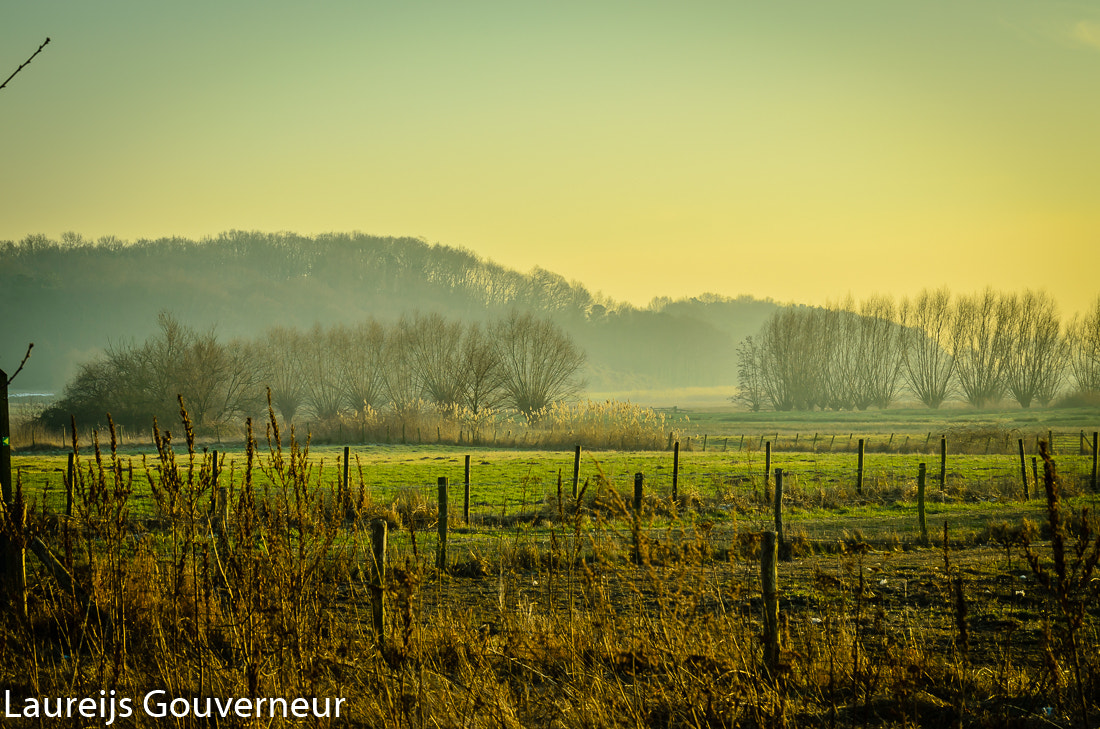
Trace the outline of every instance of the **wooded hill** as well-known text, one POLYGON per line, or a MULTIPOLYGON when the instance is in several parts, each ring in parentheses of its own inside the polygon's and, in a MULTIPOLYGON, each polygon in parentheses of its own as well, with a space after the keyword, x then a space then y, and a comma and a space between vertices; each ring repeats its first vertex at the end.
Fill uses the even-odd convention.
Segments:
POLYGON ((385 322, 411 313, 440 313, 459 320, 484 321, 516 309, 550 317, 571 335, 588 356, 586 379, 590 392, 737 384, 736 346, 745 336, 755 333, 778 306, 770 301, 707 295, 685 300, 656 299, 645 310, 612 301, 541 267, 524 274, 485 260, 469 251, 412 238, 383 238, 358 233, 315 236, 234 231, 200 241, 172 238, 125 243, 109 237, 92 242, 70 233, 57 242, 40 235, 0 244, 0 303, 6 315, 0 350, 0 366, 13 371, 30 341, 35 343, 34 356, 15 384, 15 391, 60 392, 81 363, 97 355, 107 344, 142 341, 156 330, 158 312, 167 311, 184 324, 204 332, 213 328, 220 339, 258 335, 273 326, 306 327, 355 322, 368 317, 385 322))

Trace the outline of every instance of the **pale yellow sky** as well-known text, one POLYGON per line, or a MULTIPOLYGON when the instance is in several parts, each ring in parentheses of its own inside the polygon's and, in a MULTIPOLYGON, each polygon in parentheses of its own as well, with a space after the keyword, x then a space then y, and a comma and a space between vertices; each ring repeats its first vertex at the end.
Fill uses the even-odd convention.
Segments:
POLYGON ((91 238, 207 237, 232 228, 313 233, 348 231, 415 237, 465 248, 521 271, 540 265, 619 300, 644 304, 655 296, 687 296, 709 291, 808 303, 948 285, 955 290, 1045 288, 1072 314, 1100 295, 1100 4, 1015 0, 699 2, 409 2, 104 2, 0 0, 0 75, 6 77, 49 35, 52 43, 0 93, 0 241, 73 230, 91 238))

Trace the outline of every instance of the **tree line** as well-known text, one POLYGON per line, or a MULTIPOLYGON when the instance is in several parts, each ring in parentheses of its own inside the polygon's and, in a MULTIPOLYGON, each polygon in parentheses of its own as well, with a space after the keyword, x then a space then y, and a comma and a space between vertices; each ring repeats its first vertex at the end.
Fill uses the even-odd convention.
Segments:
POLYGON ((1086 314, 1064 322, 1052 297, 1044 292, 1003 293, 989 288, 977 293, 954 295, 945 287, 898 300, 879 294, 857 303, 851 299, 821 308, 791 305, 776 310, 755 335, 747 337, 738 345, 738 395, 734 398, 750 410, 787 410, 888 408, 907 396, 934 410, 955 397, 982 409, 1009 398, 1026 409, 1035 403, 1047 406, 1061 394, 1072 394, 1088 400, 1100 397, 1100 297, 1086 314))
POLYGON ((199 426, 218 426, 262 413, 268 401, 281 418, 290 423, 306 418, 319 422, 371 410, 388 410, 402 416, 426 406, 476 415, 501 408, 512 409, 533 421, 549 406, 579 392, 584 354, 561 328, 549 319, 518 311, 485 323, 456 321, 434 313, 405 316, 389 326, 373 319, 307 329, 274 326, 257 338, 221 341, 213 330, 200 331, 180 323, 174 316, 163 311, 158 317, 158 332, 140 344, 109 344, 103 355, 80 365, 61 398, 44 411, 40 419, 47 426, 62 427, 74 416, 80 426, 103 425, 109 412, 113 422, 136 428, 148 427, 155 418, 171 423, 179 410, 178 397, 182 397, 191 419, 199 426))
POLYGON ((466 250, 413 238, 378 237, 360 233, 335 233, 312 236, 251 231, 232 231, 199 241, 176 237, 126 242, 107 236, 94 241, 75 233, 62 234, 59 241, 35 234, 18 241, 0 241, 0 309, 20 313, 7 319, 0 343, 0 361, 18 361, 28 341, 36 344, 35 362, 21 377, 20 386, 41 392, 60 392, 85 360, 122 332, 140 341, 156 333, 155 312, 169 310, 181 322, 201 329, 215 323, 222 338, 254 337, 275 325, 308 330, 314 322, 351 326, 370 317, 389 327, 410 311, 437 312, 453 319, 484 324, 518 310, 553 319, 588 355, 585 375, 594 391, 729 384, 736 343, 755 330, 776 305, 749 298, 702 297, 677 301, 663 299, 643 309, 613 300, 539 267, 523 272, 509 269, 466 250))

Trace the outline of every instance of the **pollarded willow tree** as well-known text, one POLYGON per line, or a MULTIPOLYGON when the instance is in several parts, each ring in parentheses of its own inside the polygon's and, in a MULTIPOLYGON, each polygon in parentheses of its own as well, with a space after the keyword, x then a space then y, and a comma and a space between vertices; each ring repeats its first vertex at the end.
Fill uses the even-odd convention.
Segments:
POLYGON ((397 326, 407 333, 407 347, 406 356, 418 381, 418 389, 433 404, 444 407, 452 407, 460 403, 464 386, 461 369, 463 326, 460 322, 446 319, 437 312, 426 315, 417 314, 412 319, 402 318, 397 326))
POLYGON ((333 339, 337 344, 338 377, 345 405, 355 412, 368 408, 377 409, 383 404, 385 389, 384 371, 385 363, 385 328, 377 321, 370 319, 351 326, 336 326, 333 339))
POLYGON ((823 310, 792 305, 779 310, 765 322, 758 336, 761 374, 764 390, 776 411, 807 410, 826 403, 827 395, 825 389, 833 346, 835 339, 826 334, 831 323, 823 310))
POLYGON ((978 408, 991 406, 1001 399, 1005 391, 1005 378, 1012 341, 1012 312, 1010 302, 989 288, 982 292, 957 298, 950 334, 950 344, 958 385, 969 403, 978 408))
POLYGON ((1019 296, 1012 294, 1004 297, 1004 313, 1008 320, 1010 342, 1006 351, 1005 387, 1021 407, 1029 408, 1035 399, 1044 407, 1053 400, 1063 380, 1066 345, 1062 332, 1057 306, 1052 297, 1045 293, 1028 290, 1019 296))
POLYGON ((286 422, 293 422, 305 399, 305 391, 301 364, 298 354, 299 348, 303 346, 303 335, 297 330, 284 327, 275 327, 267 331, 258 344, 258 366, 261 372, 261 380, 269 391, 272 405, 286 422))
POLYGON ((475 415, 481 414, 483 410, 496 408, 501 404, 503 396, 504 371, 495 346, 486 329, 477 323, 471 323, 466 328, 461 341, 459 366, 463 385, 462 390, 462 404, 475 415))
POLYGON ((759 409, 766 399, 776 410, 807 410, 815 407, 837 409, 864 409, 870 406, 888 407, 896 400, 902 385, 901 329, 893 319, 895 308, 889 297, 874 297, 857 307, 851 299, 823 308, 788 306, 776 311, 765 323, 756 337, 746 338, 738 348, 740 393, 737 398, 751 409, 759 409))
POLYGON ((903 377, 911 392, 927 407, 937 409, 951 395, 955 362, 949 347, 952 317, 951 296, 946 287, 936 290, 924 290, 914 299, 903 299, 899 308, 898 316, 901 327, 900 351, 903 377))
POLYGON ((893 299, 887 296, 876 295, 862 302, 859 308, 859 344, 863 362, 861 388, 868 403, 882 409, 888 408, 897 400, 902 384, 903 362, 902 358, 903 330, 897 323, 897 312, 893 299))
POLYGON ((1070 373, 1079 394, 1091 397, 1100 396, 1100 297, 1098 297, 1089 311, 1084 315, 1075 316, 1068 329, 1069 359, 1070 373))
POLYGON ((345 402, 345 394, 340 381, 341 364, 339 358, 341 340, 338 329, 323 327, 316 323, 309 331, 301 335, 295 352, 301 377, 305 403, 314 417, 320 420, 335 418, 341 411, 345 402))
POLYGON ((565 332, 550 320, 536 317, 529 313, 512 312, 509 316, 490 325, 490 337, 496 349, 502 373, 501 387, 506 396, 506 402, 531 420, 537 420, 541 412, 553 403, 576 395, 584 385, 577 376, 585 360, 585 355, 565 332))

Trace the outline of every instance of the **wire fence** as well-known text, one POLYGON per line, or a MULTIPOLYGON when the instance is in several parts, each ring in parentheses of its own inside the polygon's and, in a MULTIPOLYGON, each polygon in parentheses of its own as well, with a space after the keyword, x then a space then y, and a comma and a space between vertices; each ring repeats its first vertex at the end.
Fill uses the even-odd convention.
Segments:
MULTIPOLYGON (((936 452, 867 451, 864 438, 864 455, 834 446, 831 435, 827 445, 822 438, 788 437, 762 449, 746 447, 741 438, 708 439, 708 451, 684 449, 676 463, 670 452, 587 453, 577 472, 578 487, 589 498, 612 489, 629 505, 639 473, 650 523, 693 512, 697 518, 736 523, 738 530, 769 525, 776 468, 784 471, 784 504, 798 528, 813 539, 838 539, 856 529, 884 534, 903 525, 911 531, 920 463, 926 464, 926 501, 934 511, 969 505, 1000 506, 988 512, 990 519, 1019 519, 1022 512, 1004 510, 1011 504, 1042 498, 1042 463, 1030 438, 1024 444, 1024 455, 1007 453, 973 454, 969 443, 940 453, 941 439, 926 438, 936 445, 936 452), (859 508, 878 507, 872 517, 859 514, 859 508), (794 450, 795 441, 808 448, 794 450)), ((468 510, 472 526, 523 525, 527 528, 546 527, 572 507, 574 455, 566 452, 517 454, 483 451, 465 457, 454 450, 443 455, 419 455, 415 448, 387 458, 381 448, 369 451, 375 460, 361 461, 359 449, 347 449, 351 457, 345 485, 340 451, 320 451, 311 462, 317 472, 309 477, 330 504, 342 487, 358 501, 377 509, 407 508, 411 501, 431 511, 438 498, 438 478, 447 477, 452 501, 451 522, 460 525, 466 505, 466 460, 470 461, 468 510)), ((1076 432, 1051 433, 1057 467, 1065 495, 1095 494, 1096 459, 1093 440, 1076 432)), ((118 464, 122 480, 132 488, 127 506, 131 520, 157 519, 158 505, 149 484, 158 480, 157 463, 128 457, 118 464)), ((67 509, 66 473, 60 468, 23 479, 27 498, 58 514, 67 509)), ((219 455, 218 485, 237 493, 244 485, 244 454, 238 451, 219 455)), ((75 466, 86 483, 96 480, 100 463, 84 455, 75 466)), ((212 463, 211 454, 199 454, 195 463, 179 459, 179 466, 196 468, 195 478, 212 463)), ((253 479, 260 491, 264 470, 258 467, 253 479)), ((213 507, 213 488, 202 498, 213 507)), ((1037 500, 1025 513, 1042 508, 1037 500)))

